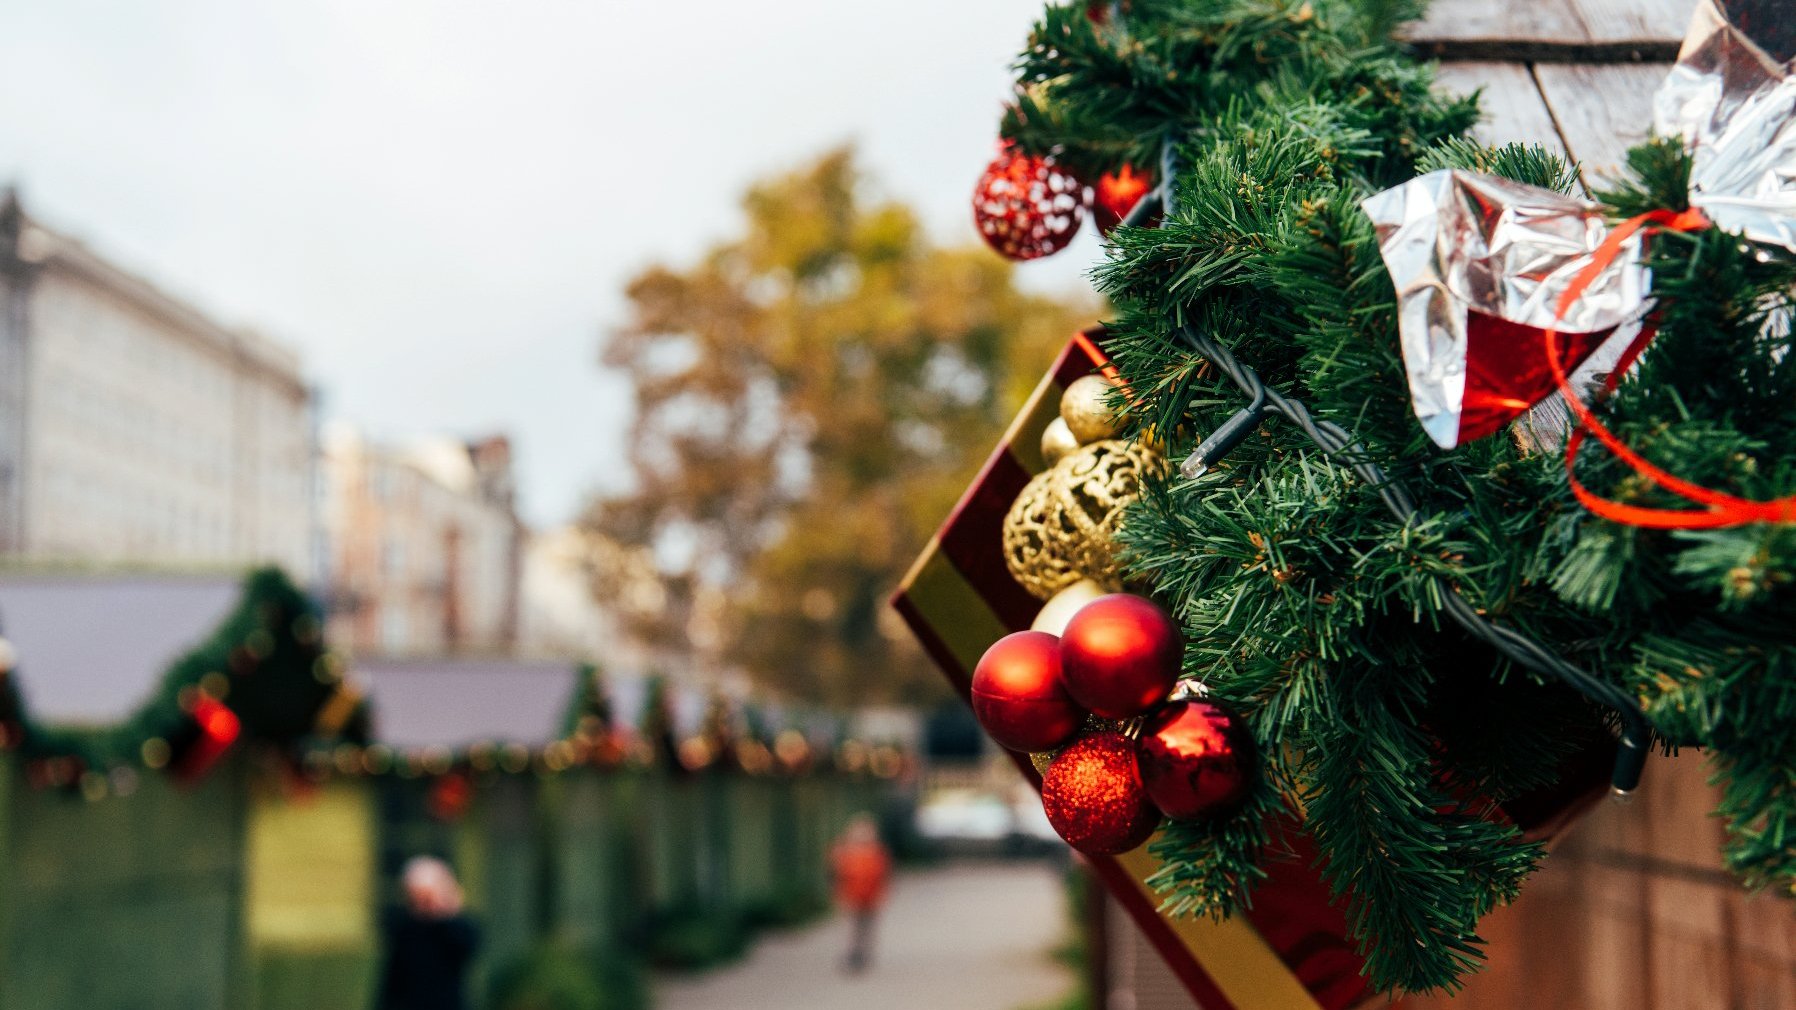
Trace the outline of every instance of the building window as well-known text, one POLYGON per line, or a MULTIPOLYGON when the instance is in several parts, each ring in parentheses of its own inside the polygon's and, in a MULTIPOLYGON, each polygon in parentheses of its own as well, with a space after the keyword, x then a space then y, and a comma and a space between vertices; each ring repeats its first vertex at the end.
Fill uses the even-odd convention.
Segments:
POLYGON ((383 577, 390 579, 399 579, 403 574, 405 563, 404 541, 390 536, 383 540, 381 562, 383 577))
POLYGON ((391 654, 399 654, 407 651, 408 624, 404 610, 389 608, 383 611, 381 623, 381 646, 384 651, 391 654))

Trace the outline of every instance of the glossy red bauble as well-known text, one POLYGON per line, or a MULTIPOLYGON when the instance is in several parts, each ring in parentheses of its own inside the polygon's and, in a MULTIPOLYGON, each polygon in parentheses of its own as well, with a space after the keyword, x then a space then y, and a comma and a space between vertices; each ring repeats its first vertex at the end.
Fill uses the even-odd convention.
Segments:
POLYGON ((1093 601, 1077 612, 1068 623, 1060 640, 1063 677, 1072 699, 1096 715, 1118 720, 1143 714, 1165 700, 1177 681, 1183 650, 1177 626, 1167 613, 1148 599, 1128 594, 1112 594, 1093 601))
POLYGON ((1217 703, 1199 698, 1171 701, 1148 716, 1141 729, 1137 745, 1140 771, 1147 794, 1160 811, 1174 820, 1206 820, 1233 813, 1246 798, 1255 769, 1254 741, 1239 716, 1217 703))
POLYGON ((1063 687, 1059 642, 1053 635, 1036 631, 1020 631, 1002 638, 985 652, 974 670, 971 693, 975 715, 991 737, 1004 747, 1018 751, 1035 752, 1051 750, 1067 742, 1078 731, 1085 716, 1063 687))
POLYGON ((1093 188, 1094 194, 1092 214, 1100 233, 1107 234, 1121 222, 1134 208, 1141 198, 1147 195, 1154 186, 1152 173, 1138 172, 1131 166, 1125 165, 1113 172, 1103 173, 1093 188))
POLYGON ((1067 747, 1056 757, 1044 776, 1042 790, 1044 810, 1055 831, 1075 849, 1090 854, 1114 854, 1129 851, 1145 843, 1161 820, 1160 812, 1149 802, 1139 773, 1134 745, 1120 733, 1104 731, 1092 734, 1067 747))
POLYGON ((994 250, 1013 260, 1030 260, 1057 252, 1073 240, 1083 219, 1086 197, 1084 185, 1074 176, 1056 167, 1052 158, 1029 155, 1008 148, 987 166, 977 185, 973 201, 975 223, 982 237, 994 250))

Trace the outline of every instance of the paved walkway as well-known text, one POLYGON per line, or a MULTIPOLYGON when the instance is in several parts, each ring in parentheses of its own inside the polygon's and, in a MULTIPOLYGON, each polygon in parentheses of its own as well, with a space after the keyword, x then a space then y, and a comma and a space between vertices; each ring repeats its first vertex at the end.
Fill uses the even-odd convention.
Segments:
POLYGON ((901 874, 882 919, 872 967, 861 975, 847 976, 839 967, 847 942, 847 924, 839 917, 797 932, 763 934, 745 960, 706 974, 662 977, 656 984, 656 1010, 1014 1010, 1051 1001, 1067 993, 1074 983, 1070 973, 1047 957, 1047 951, 1065 937, 1067 919, 1057 871, 1042 863, 957 865, 901 874))

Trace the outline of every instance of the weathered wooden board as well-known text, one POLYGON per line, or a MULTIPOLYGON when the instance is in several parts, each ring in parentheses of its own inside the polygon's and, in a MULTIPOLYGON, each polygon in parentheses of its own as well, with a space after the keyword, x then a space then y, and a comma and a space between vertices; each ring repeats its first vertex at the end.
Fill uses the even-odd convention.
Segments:
POLYGON ((1535 61, 1574 61, 1667 60, 1674 54, 1688 24, 1695 0, 1531 0, 1511 4, 1489 0, 1435 0, 1425 19, 1408 29, 1406 37, 1424 51, 1449 59, 1501 59, 1535 61))
POLYGON ((1621 168, 1627 150, 1648 138, 1652 123, 1652 97, 1670 69, 1667 64, 1598 64, 1538 64, 1534 71, 1547 106, 1571 155, 1582 164, 1587 185, 1600 186, 1602 176, 1612 176, 1621 168))
POLYGON ((1568 156, 1550 112, 1528 67, 1522 64, 1486 61, 1444 62, 1438 68, 1437 85, 1450 93, 1467 94, 1481 90, 1482 120, 1473 132, 1478 141, 1495 146, 1515 142, 1544 145, 1562 156, 1568 156))
POLYGON ((1490 945, 1490 963, 1456 999, 1405 999, 1403 1010, 1646 1010, 1724 1010, 1796 1007, 1796 906, 1782 896, 1748 896, 1720 867, 1721 824, 1709 814, 1717 798, 1700 755, 1691 753, 1677 759, 1652 761, 1639 795, 1631 805, 1603 804, 1552 852, 1515 904, 1490 915, 1480 927, 1490 945))

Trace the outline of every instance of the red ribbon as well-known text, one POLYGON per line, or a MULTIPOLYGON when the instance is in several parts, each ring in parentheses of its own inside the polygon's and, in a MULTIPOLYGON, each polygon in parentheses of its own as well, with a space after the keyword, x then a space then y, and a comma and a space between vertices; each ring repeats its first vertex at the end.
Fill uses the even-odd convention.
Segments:
MULTIPOLYGON (((1627 239, 1644 228, 1657 231, 1696 232, 1710 227, 1710 222, 1698 209, 1682 211, 1656 210, 1629 219, 1614 229, 1592 254, 1592 260, 1572 280, 1558 300, 1553 325, 1545 331, 1546 357, 1561 393, 1580 426, 1572 432, 1566 447, 1566 464, 1572 490, 1582 504, 1597 516, 1632 526, 1663 529, 1717 528, 1756 522, 1796 523, 1796 495, 1763 502, 1742 498, 1703 487, 1669 473, 1638 454, 1600 422, 1572 388, 1565 367, 1557 326, 1600 274, 1613 263, 1627 239), (1574 462, 1587 434, 1603 444, 1613 454, 1651 482, 1705 508, 1693 510, 1652 508, 1621 503, 1593 493, 1577 479, 1574 462)), ((1632 341, 1604 383, 1605 393, 1612 392, 1657 331, 1649 322, 1632 341)))

